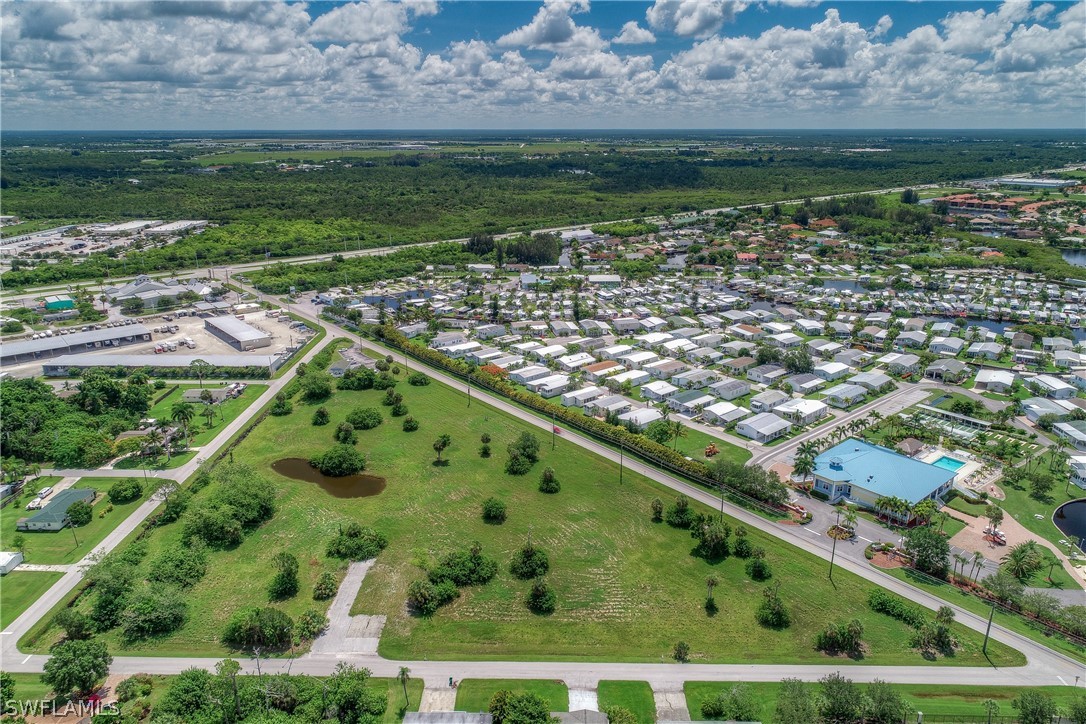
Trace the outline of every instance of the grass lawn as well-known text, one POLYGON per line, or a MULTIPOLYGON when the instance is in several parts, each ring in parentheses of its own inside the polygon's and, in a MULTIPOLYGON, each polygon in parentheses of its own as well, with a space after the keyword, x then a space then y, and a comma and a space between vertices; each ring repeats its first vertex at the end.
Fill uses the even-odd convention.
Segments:
MULTIPOLYGON (((910 569, 904 568, 886 569, 886 573, 981 616, 988 616, 992 608, 980 599, 964 592, 948 583, 934 582, 926 577, 920 577, 910 569)), ((1026 618, 997 609, 993 619, 994 623, 1021 634, 1081 661, 1086 661, 1086 647, 1073 643, 1059 636, 1049 635, 1045 629, 1034 625, 1026 618)))
POLYGON ((63 573, 55 572, 21 571, 16 570, 0 578, 0 629, 4 629, 26 610, 29 606, 62 577, 63 573))
MULTIPOLYGON (((994 699, 999 705, 998 717, 1013 717, 1016 712, 1010 702, 1028 687, 989 687, 946 685, 892 684, 914 712, 923 712, 926 721, 929 717, 970 717, 966 721, 984 722, 988 717, 982 703, 987 699, 994 699)), ((720 691, 729 689, 738 682, 686 682, 684 687, 688 707, 693 719, 700 718, 700 709, 702 702, 715 697, 720 691)), ((749 689, 754 699, 761 707, 762 721, 771 721, 775 711, 780 684, 776 682, 753 682, 739 684, 749 689)), ((1061 708, 1070 704, 1077 691, 1074 686, 1029 687, 1041 691, 1052 697, 1061 708)), ((815 682, 806 684, 812 692, 817 692, 821 686, 815 682)), ((863 691, 867 684, 856 684, 863 691)))
MULTIPOLYGON (((699 430, 687 427, 685 435, 677 440, 677 449, 686 456, 700 462, 722 459, 739 464, 745 463, 752 456, 750 451, 732 443, 699 430), (712 458, 706 458, 704 452, 710 443, 716 443, 719 453, 712 458)), ((667 446, 671 447, 672 443, 667 446)))
MULTIPOLYGON (((164 453, 153 461, 149 460, 146 463, 146 469, 156 471, 172 469, 182 466, 198 455, 199 451, 191 450, 178 454, 171 455, 168 460, 164 453)), ((140 470, 144 469, 145 464, 139 455, 131 455, 117 461, 112 468, 118 470, 140 470)))
MULTIPOLYGON (((206 418, 201 413, 203 403, 192 403, 197 414, 190 426, 192 437, 190 445, 196 447, 208 444, 231 422, 254 402, 267 390, 268 385, 250 383, 239 397, 228 399, 214 407, 216 415, 211 426, 207 426, 206 418)), ((171 420, 171 411, 173 406, 182 399, 184 392, 189 389, 200 389, 199 384, 183 384, 147 411, 146 418, 171 420)), ((206 381, 204 387, 211 389, 220 386, 206 381)))
MULTIPOLYGON (((406 434, 381 404, 379 391, 338 392, 324 404, 332 414, 329 426, 311 426, 313 405, 297 401, 292 415, 266 418, 235 450, 235 460, 249 462, 273 481, 278 491, 276 516, 233 549, 211 553, 207 576, 189 591, 189 618, 180 630, 152 642, 126 646, 115 631, 102 635, 115 654, 223 656, 228 652, 217 642, 228 618, 241 607, 265 602, 274 571, 270 560, 280 551, 289 550, 300 560, 300 594, 278 606, 292 617, 315 605, 309 594, 320 572, 342 568, 323 553, 337 527, 353 519, 386 533, 390 542, 366 577, 352 613, 387 616, 379 648, 383 656, 398 659, 470 659, 668 661, 676 640, 692 642, 692 659, 699 662, 852 663, 847 659, 830 659, 813 649, 814 635, 826 625, 825 611, 832 607, 838 619, 861 618, 870 634, 868 664, 925 664, 924 659, 909 646, 911 628, 868 610, 866 598, 873 585, 842 571, 834 587, 823 577, 824 561, 755 530, 750 532, 751 543, 764 549, 793 620, 792 628, 777 632, 756 626, 753 615, 767 585, 748 579, 741 559, 712 562, 693 556, 690 533, 650 522, 650 501, 657 496, 669 504, 676 494, 628 470, 620 488, 617 464, 596 457, 558 436, 553 452, 546 434, 475 400, 469 409, 462 393, 435 382, 425 387, 398 386, 411 415, 420 420, 421 430, 406 434), (356 406, 377 406, 386 417, 382 426, 359 434, 358 448, 368 454, 367 472, 388 478, 388 487, 378 496, 353 499, 333 498, 315 485, 274 474, 269 465, 281 457, 305 457, 331 446, 335 426, 356 406), (485 586, 464 589, 460 598, 427 619, 411 615, 404 606, 409 583, 426 575, 421 568, 476 541, 500 563, 497 577, 485 586), (550 556, 549 582, 557 594, 558 610, 545 618, 529 613, 523 601, 531 585, 508 574, 509 560, 529 537, 550 556), (541 461, 523 478, 504 474, 507 444, 530 428, 541 438, 541 461), (481 520, 480 503, 491 495, 506 501, 510 519, 498 527, 481 520), (712 572, 722 580, 714 595, 723 614, 710 618, 703 609, 706 577, 712 572), (539 474, 552 465, 563 490, 550 497, 537 491, 539 474), (433 440, 443 432, 453 436, 446 466, 434 467, 433 440), (483 432, 492 435, 493 458, 481 459, 477 452, 483 432)), ((958 629, 963 647, 953 659, 938 663, 983 665, 979 634, 958 629)), ((180 538, 180 525, 166 525, 150 534, 148 561, 180 538)), ((988 649, 1000 666, 1020 664, 1022 656, 998 645, 988 649)), ((28 648, 44 651, 58 634, 49 630, 26 641, 28 648)))
POLYGON ((110 487, 123 478, 95 478, 79 479, 72 487, 97 489, 99 493, 93 505, 93 517, 87 525, 75 529, 75 535, 70 527, 57 531, 38 531, 18 532, 15 527, 19 519, 33 515, 34 511, 26 511, 24 505, 14 503, 0 510, 0 536, 6 541, 11 541, 15 535, 22 535, 25 541, 24 555, 27 563, 40 564, 70 564, 78 562, 145 500, 152 491, 147 488, 139 500, 123 504, 114 504, 111 512, 105 512, 111 504, 106 494, 110 487), (99 516, 105 511, 104 517, 99 516))
POLYGON ((385 724, 393 724, 402 721, 405 711, 418 712, 424 687, 423 680, 413 679, 407 682, 408 701, 405 701, 403 687, 397 678, 371 678, 366 681, 367 688, 379 692, 383 690, 387 691, 388 701, 388 706, 379 721, 385 724))
POLYGON ((551 680, 491 679, 466 679, 458 682, 455 707, 457 711, 474 712, 487 712, 490 700, 497 691, 508 690, 517 693, 533 693, 538 695, 549 703, 551 711, 568 711, 568 690, 564 682, 551 680))
POLYGON ((626 708, 633 713, 641 724, 653 724, 656 719, 656 709, 653 693, 649 684, 643 681, 600 681, 598 688, 598 702, 600 710, 614 706, 626 708))
POLYGON ((14 698, 19 701, 26 700, 38 700, 47 699, 52 692, 51 687, 42 683, 40 679, 41 674, 33 673, 10 673, 9 675, 13 678, 15 683, 14 698))
MULTIPOLYGON (((1024 527, 1058 546, 1060 540, 1067 537, 1052 523, 1052 515, 1059 506, 1066 502, 1083 497, 1083 490, 1072 484, 1068 487, 1065 480, 1056 476, 1057 483, 1049 493, 1047 499, 1039 500, 1030 494, 1027 481, 1023 482, 1021 487, 1014 486, 1004 479, 999 484, 1005 494, 1005 500, 999 503, 1007 515, 1012 517, 1024 527), (1043 516, 1037 519, 1036 515, 1043 516)), ((1047 472, 1047 464, 1043 462, 1040 467, 1047 472)))

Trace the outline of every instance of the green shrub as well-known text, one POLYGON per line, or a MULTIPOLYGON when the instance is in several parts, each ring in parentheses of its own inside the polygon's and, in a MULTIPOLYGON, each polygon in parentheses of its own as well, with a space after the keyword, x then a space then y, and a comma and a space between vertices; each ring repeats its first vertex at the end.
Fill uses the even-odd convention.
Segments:
POLYGON ((747 562, 745 569, 748 575, 752 580, 761 582, 769 579, 772 575, 771 569, 765 558, 765 552, 761 549, 756 549, 747 562))
POLYGON ((394 405, 389 413, 394 417, 401 417, 407 415, 408 409, 406 405, 401 402, 394 405))
POLYGON ((365 469, 365 456, 352 446, 345 444, 338 444, 328 450, 310 459, 310 464, 326 476, 341 477, 357 473, 365 469))
POLYGON ((72 503, 68 508, 66 512, 71 525, 75 527, 83 526, 91 522, 93 515, 93 511, 91 505, 85 501, 79 500, 72 503))
POLYGON ((131 502, 140 498, 143 492, 141 482, 136 478, 127 478, 113 484, 108 491, 108 496, 111 502, 115 504, 121 504, 131 502))
POLYGON ((557 480, 553 468, 547 466, 542 473, 539 485, 539 491, 544 493, 553 494, 560 492, 560 484, 557 480))
POLYGON ((338 425, 334 434, 334 438, 337 443, 348 445, 353 445, 357 443, 358 437, 353 425, 349 422, 343 422, 338 425))
POLYGON ((516 552, 510 565, 510 573, 519 579, 526 580, 540 577, 546 574, 549 568, 549 560, 545 551, 529 543, 516 552))
POLYGON ((415 580, 408 588, 408 603, 415 611, 424 616, 430 616, 440 607, 450 602, 459 596, 459 591, 454 583, 448 580, 435 584, 428 580, 415 580))
POLYGON ((128 641, 136 641, 174 631, 183 625, 187 616, 187 604, 177 588, 166 584, 145 585, 136 590, 128 599, 127 605, 121 616, 121 624, 124 638, 128 641))
POLYGON ((404 419, 403 423, 402 428, 404 432, 413 432, 419 430, 419 423, 417 419, 411 416, 409 416, 404 419))
POLYGON ((383 418, 380 412, 377 408, 369 407, 364 408, 356 408, 349 413, 346 419, 355 429, 364 430, 372 429, 383 423, 383 418))
POLYGON ((424 373, 416 371, 410 374, 407 379, 408 383, 413 386, 425 386, 431 383, 431 378, 424 373))
POLYGON ((282 392, 279 392, 275 397, 275 401, 269 411, 272 416, 284 416, 292 413, 293 409, 292 401, 282 392))
POLYGON ((491 448, 489 444, 484 443, 480 446, 479 451, 480 457, 485 458, 489 458, 491 455, 491 448))
POLYGON ((328 544, 326 552, 329 557, 355 561, 367 560, 376 557, 387 545, 388 541, 384 535, 369 527, 364 527, 352 522, 346 528, 340 527, 338 533, 328 544))
POLYGON ((903 598, 879 588, 871 589, 868 598, 868 605, 873 611, 884 614, 901 621, 914 628, 919 628, 927 622, 927 617, 921 608, 907 604, 903 598))
POLYGON ((690 509, 689 500, 685 495, 679 495, 672 505, 668 507, 665 517, 666 522, 673 527, 684 529, 688 529, 693 525, 695 517, 694 512, 690 509))
POLYGON ((530 611, 537 614, 544 615, 552 613, 556 607, 556 596, 553 590, 545 580, 537 580, 533 585, 527 597, 526 604, 530 611))
POLYGON ((148 696, 153 691, 153 680, 151 676, 146 674, 137 674, 123 680, 116 686, 115 693, 119 702, 123 703, 148 696))
POLYGON ((327 600, 333 598, 336 594, 338 590, 338 580, 335 574, 329 571, 324 571, 319 576, 314 586, 313 597, 314 600, 327 600))
POLYGON ((323 613, 314 609, 307 609, 299 617, 296 623, 296 631, 300 640, 312 640, 318 637, 329 625, 329 618, 323 613))
POLYGON ((225 645, 237 648, 283 648, 291 642, 294 624, 288 615, 277 609, 270 607, 259 608, 255 607, 248 607, 235 612, 228 623, 221 639, 225 645))
POLYGON ((297 593, 299 587, 298 576, 298 561, 291 553, 281 552, 273 558, 274 565, 277 571, 269 587, 269 595, 274 600, 280 600, 292 597, 297 593))
POLYGON ((482 514, 485 521, 491 523, 503 523, 506 519, 506 506, 504 502, 491 496, 482 503, 482 514))
POLYGON ((327 408, 322 406, 315 410, 312 420, 312 424, 316 426, 322 426, 327 424, 330 420, 330 414, 327 408))
POLYGON ((497 572, 497 561, 481 554, 481 545, 476 541, 469 550, 456 552, 448 555, 435 567, 429 571, 430 581, 436 584, 446 580, 452 581, 456 586, 479 585, 487 583, 497 572))
POLYGON ((149 564, 148 580, 179 586, 183 589, 194 585, 202 579, 207 569, 207 555, 205 547, 201 539, 195 539, 190 547, 175 544, 166 548, 149 564))

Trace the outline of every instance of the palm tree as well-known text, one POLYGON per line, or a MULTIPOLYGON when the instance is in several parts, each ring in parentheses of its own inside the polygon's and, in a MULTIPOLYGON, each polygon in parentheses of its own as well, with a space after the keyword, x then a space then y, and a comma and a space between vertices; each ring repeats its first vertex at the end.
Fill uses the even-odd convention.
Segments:
POLYGON ((960 565, 961 570, 961 574, 964 578, 964 566, 969 562, 969 558, 962 554, 955 553, 953 556, 955 562, 954 565, 954 570, 957 571, 960 565))
POLYGON ((208 428, 212 426, 215 413, 214 407, 210 404, 204 403, 201 408, 200 414, 205 418, 208 428))
POLYGON ((167 458, 167 462, 169 462, 171 458, 171 449, 172 447, 171 442, 168 438, 170 430, 167 424, 163 422, 159 422, 156 426, 159 430, 163 438, 163 445, 167 458))
POLYGON ((688 433, 685 425, 678 420, 668 422, 670 435, 673 443, 673 449, 677 449, 677 443, 678 439, 686 437, 688 433))
POLYGON ((976 580, 975 572, 983 567, 985 558, 980 551, 975 551, 971 559, 972 563, 970 577, 976 580))
POLYGON ((718 577, 714 574, 709 574, 706 579, 707 593, 707 601, 713 601, 713 590, 720 582, 718 577))
POLYGON ((808 477, 814 472, 815 466, 812 458, 805 455, 801 455, 794 460, 793 473, 801 475, 801 482, 806 483, 808 477))
POLYGON ((872 425, 876 431, 879 429, 881 421, 883 420, 883 415, 877 411, 873 411, 868 415, 868 419, 872 420, 872 425))
POLYGON ((808 457, 813 459, 819 453, 819 446, 814 440, 800 443, 797 449, 797 453, 798 457, 808 457))
POLYGON ((158 453, 164 440, 164 437, 158 427, 153 427, 147 431, 145 437, 146 441, 146 445, 144 450, 146 454, 151 456, 153 460, 157 460, 158 453))
POLYGON ((410 679, 410 669, 407 667, 400 667, 397 677, 403 688, 405 699, 405 709, 409 708, 410 706, 407 688, 407 684, 410 679))
POLYGON ((847 506, 844 518, 845 527, 854 533, 858 517, 856 509, 851 506, 847 506))
POLYGON ((189 443, 189 426, 192 420, 195 416, 195 409, 191 403, 184 401, 179 401, 172 406, 171 411, 171 419, 182 426, 187 444, 189 443))
POLYGON ((1028 541, 1015 546, 1006 554, 1002 557, 1001 561, 1009 573, 1021 580, 1025 579, 1041 566, 1041 556, 1035 541, 1028 541))

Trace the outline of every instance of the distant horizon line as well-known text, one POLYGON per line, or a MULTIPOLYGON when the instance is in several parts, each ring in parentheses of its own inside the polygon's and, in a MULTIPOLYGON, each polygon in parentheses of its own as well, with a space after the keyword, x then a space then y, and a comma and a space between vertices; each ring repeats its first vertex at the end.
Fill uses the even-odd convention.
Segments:
POLYGON ((236 133, 240 134, 311 133, 348 134, 404 134, 421 133, 432 134, 481 133, 519 135, 547 133, 578 134, 595 133, 699 133, 771 135, 785 133, 829 133, 833 134, 906 132, 913 133, 979 132, 1074 132, 1086 134, 1086 130, 1078 127, 919 127, 828 128, 806 127, 761 129, 755 128, 541 128, 528 129, 506 128, 386 128, 352 129, 316 128, 273 129, 249 128, 219 129, 47 129, 0 129, 0 135, 17 133, 27 135, 71 134, 213 134, 236 133))

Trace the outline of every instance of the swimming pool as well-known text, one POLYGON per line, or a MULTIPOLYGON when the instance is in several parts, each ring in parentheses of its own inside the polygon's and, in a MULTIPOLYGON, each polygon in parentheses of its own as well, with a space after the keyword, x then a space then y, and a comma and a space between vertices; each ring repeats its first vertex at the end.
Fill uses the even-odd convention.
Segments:
POLYGON ((950 471, 955 472, 962 468, 966 463, 960 460, 950 457, 944 455, 931 463, 933 466, 950 471))

